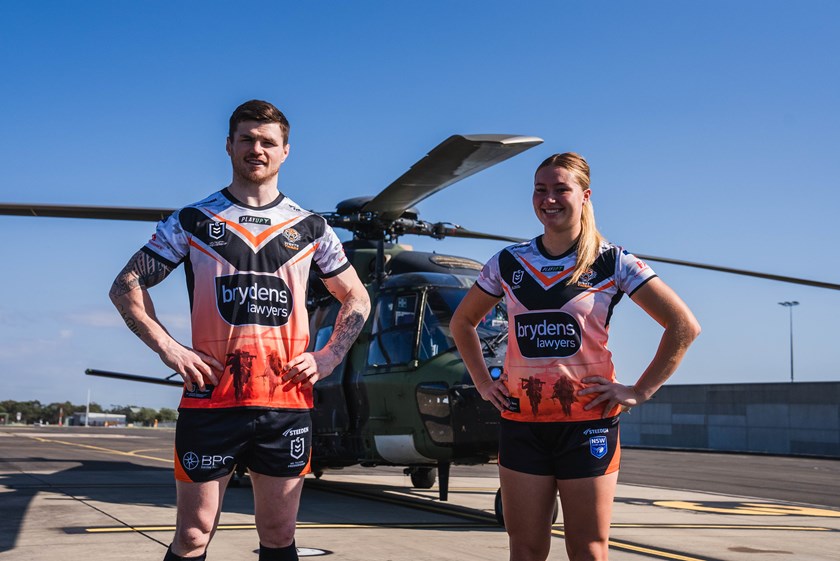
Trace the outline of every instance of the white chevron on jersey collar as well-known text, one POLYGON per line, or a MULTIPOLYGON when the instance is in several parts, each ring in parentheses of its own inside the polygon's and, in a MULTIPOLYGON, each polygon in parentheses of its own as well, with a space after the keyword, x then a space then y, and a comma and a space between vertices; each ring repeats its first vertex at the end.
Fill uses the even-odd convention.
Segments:
POLYGON ((225 218, 206 209, 200 209, 211 218, 219 222, 226 224, 227 230, 243 241, 253 249, 255 253, 259 251, 268 243, 289 228, 300 222, 308 216, 308 214, 299 215, 295 216, 288 220, 271 226, 258 234, 254 234, 243 225, 225 218))

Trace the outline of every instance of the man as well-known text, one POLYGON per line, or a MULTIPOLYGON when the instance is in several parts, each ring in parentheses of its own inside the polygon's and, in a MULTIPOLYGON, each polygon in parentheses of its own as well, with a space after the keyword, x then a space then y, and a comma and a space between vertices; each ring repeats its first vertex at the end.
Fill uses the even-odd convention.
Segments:
POLYGON ((150 241, 133 256, 115 280, 109 296, 129 328, 171 368, 182 375, 185 385, 176 432, 175 467, 177 498, 176 533, 163 561, 206 558, 206 550, 218 523, 224 492, 236 464, 249 468, 255 499, 255 516, 262 561, 297 560, 294 531, 304 474, 310 472, 312 385, 336 368, 361 330, 371 307, 367 292, 345 256, 339 240, 323 218, 303 210, 277 190, 278 170, 289 154, 289 125, 284 115, 270 103, 254 100, 242 104, 232 113, 226 147, 232 163, 233 179, 228 187, 178 211, 160 223, 150 241), (147 289, 159 283, 181 262, 185 263, 192 314, 192 348, 174 340, 158 319, 147 289), (305 353, 309 340, 305 287, 312 267, 342 305, 331 337, 324 349, 305 353))

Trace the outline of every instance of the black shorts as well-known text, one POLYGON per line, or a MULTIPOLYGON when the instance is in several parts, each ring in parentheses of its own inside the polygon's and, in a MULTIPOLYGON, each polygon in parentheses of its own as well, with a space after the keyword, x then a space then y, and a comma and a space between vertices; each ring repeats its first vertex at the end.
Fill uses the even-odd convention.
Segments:
POLYGON ((300 476, 310 472, 310 463, 312 432, 311 416, 308 410, 283 411, 256 409, 224 409, 216 410, 194 409, 181 409, 176 427, 175 450, 175 475, 178 480, 192 482, 204 482, 227 476, 237 464, 259 474, 280 477, 291 477, 300 476))
POLYGON ((619 427, 619 417, 577 422, 519 422, 501 418, 498 464, 514 471, 537 475, 551 475, 558 479, 574 479, 604 475, 618 470, 620 458, 619 427))

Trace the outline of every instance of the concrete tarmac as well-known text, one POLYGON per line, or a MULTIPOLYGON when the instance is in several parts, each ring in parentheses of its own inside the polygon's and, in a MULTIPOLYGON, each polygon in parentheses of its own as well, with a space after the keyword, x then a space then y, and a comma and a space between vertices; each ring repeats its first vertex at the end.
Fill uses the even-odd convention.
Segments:
MULTIPOLYGON (((610 559, 617 561, 660 559, 687 561, 740 561, 745 560, 838 561, 840 552, 840 461, 829 460, 625 449, 613 517, 610 559)), ((175 495, 172 471, 172 430, 112 429, 13 426, 0 428, 0 560, 52 561, 57 557, 101 561, 119 559, 161 560, 175 528, 175 495)), ((307 476, 298 522, 297 541, 301 556, 357 561, 508 560, 507 535, 494 519, 494 496, 499 483, 494 466, 452 467, 449 502, 437 501, 437 489, 416 490, 399 468, 355 468, 328 472, 319 480, 307 476)), ((228 489, 219 528, 207 555, 209 560, 257 560, 251 489, 241 487, 228 489)), ((554 526, 551 559, 565 559, 562 514, 554 526)))

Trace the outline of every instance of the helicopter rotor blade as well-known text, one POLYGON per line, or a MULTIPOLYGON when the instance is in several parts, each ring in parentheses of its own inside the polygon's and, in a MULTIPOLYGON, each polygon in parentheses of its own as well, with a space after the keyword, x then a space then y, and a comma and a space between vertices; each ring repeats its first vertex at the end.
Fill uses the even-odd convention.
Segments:
MULTIPOLYGON (((79 205, 56 205, 0 203, 0 215, 100 219, 156 222, 169 216, 175 210, 167 208, 119 207, 79 205)), ((635 253, 637 257, 645 260, 764 279, 840 291, 840 284, 733 268, 635 253)), ((526 241, 525 239, 471 231, 452 225, 442 225, 440 231, 442 237, 455 237, 507 241, 515 243, 526 241)), ((428 230, 413 232, 408 229, 403 233, 408 234, 429 235, 428 230)), ((467 176, 463 175, 451 180, 447 185, 467 176)), ((424 196, 428 196, 444 187, 440 187, 424 196)), ((532 137, 512 137, 516 138, 534 138, 532 137)), ((520 152, 532 146, 520 149, 520 152)), ((126 374, 122 376, 134 376, 126 374)), ((441 223, 433 226, 438 227, 441 223)))
MULTIPOLYGON (((634 253, 635 256, 643 260, 695 268, 770 280, 834 290, 840 290, 840 284, 814 280, 733 268, 701 263, 634 253)), ((435 233, 434 237, 454 237, 509 241, 515 243, 521 243, 529 240, 521 238, 473 232, 452 224, 438 223, 431 226, 435 233)), ((405 234, 411 234, 411 230, 406 230, 405 234)))
POLYGON ((644 260, 695 268, 765 279, 833 290, 840 290, 840 284, 793 277, 759 272, 713 265, 680 260, 646 255, 634 253, 634 255, 644 260))
POLYGON ((156 222, 166 218, 176 209, 96 206, 74 205, 11 204, 3 203, 0 207, 0 215, 75 218, 98 219, 156 222))
POLYGON ((125 380, 139 382, 180 387, 183 387, 183 380, 179 378, 177 380, 130 374, 112 372, 93 369, 86 369, 84 374, 88 375, 125 380))
POLYGON ((422 159, 416 163, 404 174, 362 207, 361 211, 377 213, 383 220, 393 220, 399 218, 405 210, 435 193, 464 178, 501 162, 543 142, 541 138, 524 136, 502 135, 453 135, 434 148, 422 159))
POLYGON ((457 225, 442 223, 437 223, 432 225, 433 232, 433 237, 439 238, 450 237, 491 240, 502 241, 516 243, 520 243, 528 240, 521 238, 481 232, 472 231, 457 225))

